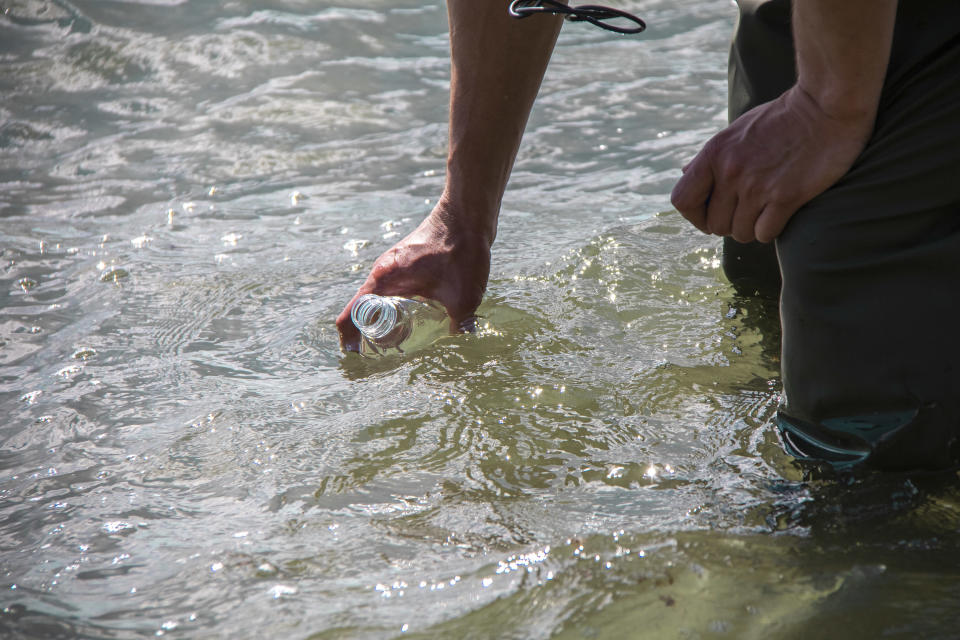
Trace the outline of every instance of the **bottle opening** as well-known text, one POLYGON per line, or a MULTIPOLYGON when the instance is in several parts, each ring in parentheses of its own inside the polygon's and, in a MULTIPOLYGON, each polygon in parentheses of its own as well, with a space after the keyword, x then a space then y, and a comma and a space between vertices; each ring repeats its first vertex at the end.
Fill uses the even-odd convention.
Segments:
POLYGON ((397 311, 395 306, 389 298, 366 293, 358 299, 351 310, 351 318, 356 327, 368 338, 374 340, 381 338, 389 334, 395 327, 397 320, 397 311))

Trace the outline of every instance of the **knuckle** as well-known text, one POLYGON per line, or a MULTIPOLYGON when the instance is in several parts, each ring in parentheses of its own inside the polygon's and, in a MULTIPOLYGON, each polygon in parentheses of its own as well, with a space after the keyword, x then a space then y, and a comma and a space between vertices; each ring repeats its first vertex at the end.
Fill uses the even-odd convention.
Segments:
POLYGON ((708 156, 713 156, 723 147, 723 132, 721 132, 709 139, 704 145, 702 149, 702 153, 708 156))
POLYGON ((777 206, 778 208, 785 207, 794 199, 794 195, 791 189, 781 184, 775 184, 769 188, 767 197, 768 203, 777 206))
POLYGON ((718 180, 729 183, 739 180, 743 173, 743 164, 736 159, 728 156, 726 156, 717 160, 715 164, 718 180))
POLYGON ((739 192, 741 200, 748 202, 755 202, 763 198, 758 196, 763 191, 755 176, 748 172, 741 179, 739 187, 739 192))

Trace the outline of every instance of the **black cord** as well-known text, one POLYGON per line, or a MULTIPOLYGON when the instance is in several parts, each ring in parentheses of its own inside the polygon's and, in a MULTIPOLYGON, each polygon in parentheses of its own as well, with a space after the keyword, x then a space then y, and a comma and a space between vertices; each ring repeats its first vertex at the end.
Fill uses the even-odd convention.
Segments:
POLYGON ((540 13, 563 15, 569 21, 584 21, 606 30, 622 34, 638 34, 645 30, 646 26, 645 22, 638 17, 621 10, 597 5, 583 5, 571 7, 555 0, 513 0, 509 6, 508 13, 515 18, 524 18, 540 13), (635 23, 637 27, 622 27, 605 22, 620 18, 635 23))

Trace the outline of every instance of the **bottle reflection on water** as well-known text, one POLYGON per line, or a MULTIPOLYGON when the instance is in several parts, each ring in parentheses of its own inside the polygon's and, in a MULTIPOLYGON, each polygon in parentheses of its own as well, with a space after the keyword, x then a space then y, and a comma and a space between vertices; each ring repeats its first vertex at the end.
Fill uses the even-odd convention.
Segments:
POLYGON ((422 347, 445 335, 450 334, 449 319, 443 307, 434 301, 418 298, 408 298, 365 294, 358 299, 351 310, 351 319, 363 336, 360 346, 361 355, 370 356, 403 353, 422 347))

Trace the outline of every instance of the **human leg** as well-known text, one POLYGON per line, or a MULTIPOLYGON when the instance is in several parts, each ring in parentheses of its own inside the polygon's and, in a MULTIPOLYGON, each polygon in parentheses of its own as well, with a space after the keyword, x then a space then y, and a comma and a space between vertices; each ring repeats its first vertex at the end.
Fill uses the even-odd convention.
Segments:
POLYGON ((783 281, 781 308, 785 400, 781 423, 787 443, 814 457, 830 457, 831 451, 845 463, 865 463, 882 469, 945 468, 960 460, 960 267, 960 79, 954 71, 960 63, 960 37, 945 42, 886 88, 873 139, 847 176, 796 214, 777 243, 783 281))

